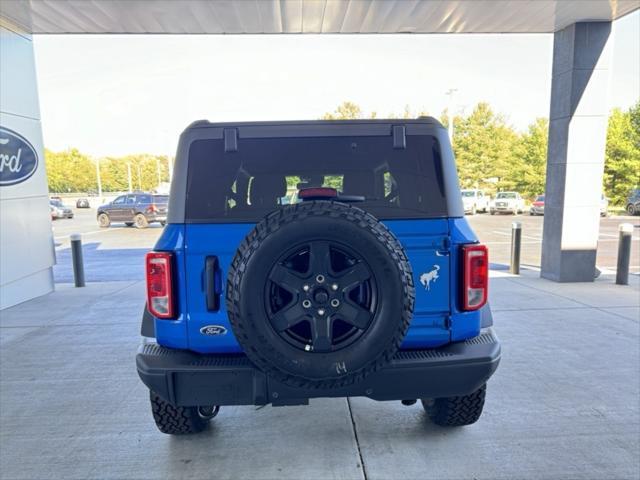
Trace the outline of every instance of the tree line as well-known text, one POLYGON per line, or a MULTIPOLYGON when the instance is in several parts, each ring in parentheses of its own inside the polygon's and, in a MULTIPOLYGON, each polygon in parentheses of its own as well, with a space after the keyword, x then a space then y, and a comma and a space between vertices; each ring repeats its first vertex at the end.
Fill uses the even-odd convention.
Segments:
MULTIPOLYGON (((499 191, 517 190, 526 198, 533 199, 536 195, 543 194, 545 189, 548 131, 549 123, 547 118, 536 118, 524 132, 519 132, 500 114, 493 111, 489 104, 480 102, 466 115, 454 115, 453 147, 462 188, 479 188, 492 195, 499 191)), ((624 205, 630 190, 640 186, 640 101, 626 111, 616 108, 611 111, 607 128, 603 192, 614 205, 624 205)), ((329 120, 339 119, 378 118, 377 111, 367 114, 356 103, 344 102, 333 112, 327 113, 321 118, 329 120)), ((423 112, 413 113, 408 106, 401 115, 390 115, 386 118, 414 118, 427 113, 423 112)), ((444 126, 448 128, 449 116, 446 110, 438 118, 444 126)))
POLYGON ((167 182, 169 178, 169 157, 146 154, 129 155, 121 157, 108 157, 97 159, 93 159, 88 155, 82 153, 77 149, 73 148, 65 151, 55 152, 45 149, 45 161, 48 179, 49 191, 53 193, 82 192, 97 192, 98 188, 97 176, 99 167, 102 192, 117 192, 129 190, 129 169, 131 173, 131 189, 136 190, 150 191, 157 188, 160 182, 167 182))
MULTIPOLYGON (((544 193, 548 134, 548 119, 539 118, 532 122, 524 132, 518 132, 503 116, 492 109, 489 104, 480 102, 467 114, 454 115, 453 147, 462 188, 480 188, 491 194, 507 190, 517 190, 526 198, 533 199, 536 195, 544 193)), ((128 190, 127 164, 131 167, 132 189, 152 190, 158 186, 158 170, 162 183, 169 180, 169 157, 144 154, 94 159, 74 149, 61 152, 44 151, 50 192, 84 192, 97 191, 97 162, 99 165, 103 192, 128 190)), ((608 122, 603 190, 613 205, 623 205, 630 190, 640 185, 640 101, 627 110, 613 109, 608 122)), ((343 102, 335 111, 324 114, 323 119, 344 119, 377 118, 377 112, 365 113, 359 105, 352 102, 343 102)), ((391 114, 384 118, 415 118, 427 112, 414 112, 407 106, 401 114, 391 114)), ((448 114, 445 110, 440 116, 441 123, 448 128, 448 114)))

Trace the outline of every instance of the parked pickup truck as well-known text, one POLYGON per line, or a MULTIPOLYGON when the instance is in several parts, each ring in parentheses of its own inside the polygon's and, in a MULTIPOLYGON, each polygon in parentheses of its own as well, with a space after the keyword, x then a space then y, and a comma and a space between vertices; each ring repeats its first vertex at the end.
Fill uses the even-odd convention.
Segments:
POLYGON ((487 302, 489 261, 487 248, 479 242, 464 215, 455 164, 446 129, 434 118, 396 120, 224 123, 195 122, 182 133, 175 162, 167 223, 153 250, 146 255, 147 302, 142 321, 144 341, 137 353, 137 371, 150 392, 150 405, 157 428, 168 435, 201 432, 223 405, 305 405, 314 398, 358 396, 413 405, 419 399, 431 420, 442 427, 474 424, 482 415, 487 382, 500 362, 500 344, 492 328, 492 314, 487 302))
POLYGON ((482 190, 472 189, 461 190, 461 193, 465 215, 467 213, 474 215, 478 212, 486 213, 489 209, 489 196, 486 196, 482 190))
POLYGON ((524 205, 524 201, 518 192, 499 192, 491 203, 490 208, 490 214, 493 215, 496 213, 503 213, 518 214, 523 213, 525 207, 524 205))

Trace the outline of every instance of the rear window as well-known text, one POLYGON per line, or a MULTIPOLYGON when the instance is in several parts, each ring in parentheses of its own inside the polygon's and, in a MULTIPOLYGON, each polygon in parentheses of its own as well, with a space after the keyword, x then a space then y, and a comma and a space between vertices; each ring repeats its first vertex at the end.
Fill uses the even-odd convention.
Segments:
POLYGON ((381 219, 442 217, 447 215, 442 176, 439 144, 434 136, 406 136, 406 149, 393 149, 392 136, 346 137, 271 138, 240 138, 236 152, 224 152, 224 140, 197 140, 190 145, 186 207, 186 221, 193 223, 218 222, 256 222, 270 212, 285 205, 299 202, 298 194, 301 189, 313 187, 333 187, 341 194, 362 196, 365 200, 355 204, 381 219))
POLYGON ((168 199, 169 199, 168 195, 153 195, 153 203, 168 203, 168 199))

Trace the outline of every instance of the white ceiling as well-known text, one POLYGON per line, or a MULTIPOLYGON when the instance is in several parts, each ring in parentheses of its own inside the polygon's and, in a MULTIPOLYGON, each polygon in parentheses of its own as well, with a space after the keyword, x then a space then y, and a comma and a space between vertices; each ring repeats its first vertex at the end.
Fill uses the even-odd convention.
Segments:
POLYGON ((0 0, 0 16, 29 33, 42 34, 87 33, 105 34, 112 33, 226 34, 269 33, 550 33, 578 21, 614 20, 639 8, 640 0, 181 0, 0 0))

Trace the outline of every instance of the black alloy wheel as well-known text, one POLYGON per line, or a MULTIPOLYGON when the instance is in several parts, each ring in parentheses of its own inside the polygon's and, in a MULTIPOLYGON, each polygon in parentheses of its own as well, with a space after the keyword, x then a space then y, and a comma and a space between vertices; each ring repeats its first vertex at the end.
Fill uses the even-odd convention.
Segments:
POLYGON ((269 320, 275 331, 288 343, 304 351, 321 352, 335 351, 350 345, 364 334, 374 318, 378 289, 370 267, 363 258, 344 244, 322 240, 315 240, 307 244, 298 246, 288 251, 272 266, 264 297, 269 320))

